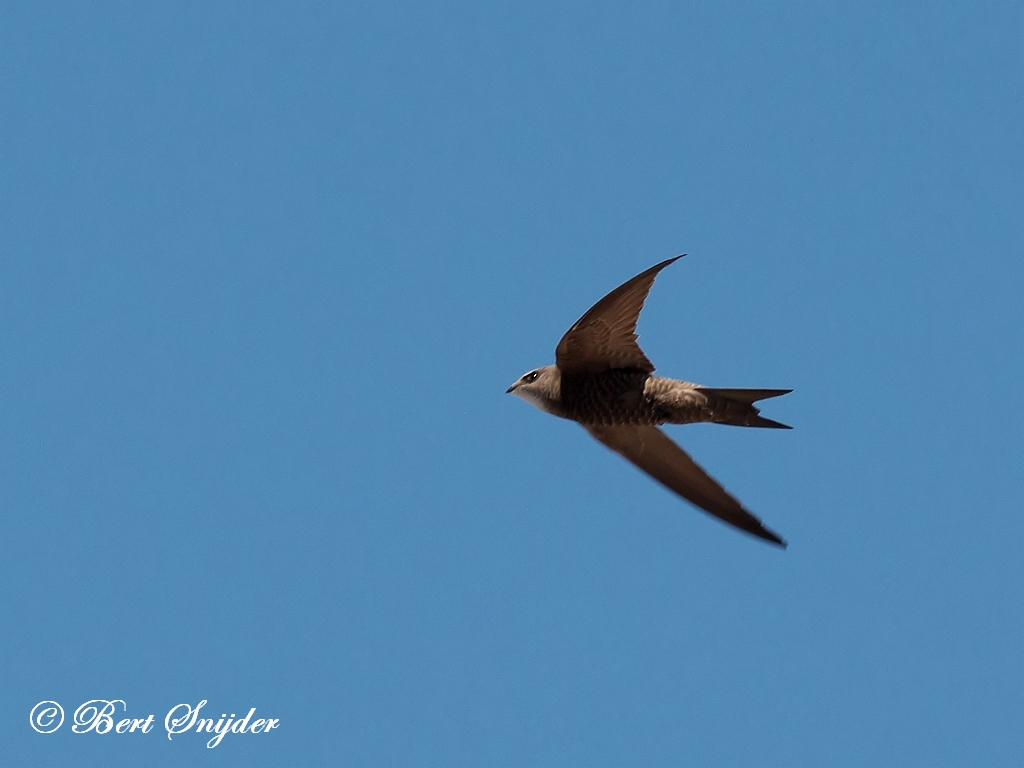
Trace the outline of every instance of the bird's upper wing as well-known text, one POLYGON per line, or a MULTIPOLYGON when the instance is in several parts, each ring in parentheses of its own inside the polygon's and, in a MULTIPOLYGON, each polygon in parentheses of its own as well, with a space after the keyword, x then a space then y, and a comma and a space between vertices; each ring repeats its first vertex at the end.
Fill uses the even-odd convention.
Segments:
POLYGON ((660 271, 682 256, 678 256, 667 260, 641 273, 609 293, 586 312, 564 335, 556 348, 556 364, 563 375, 595 373, 614 368, 635 368, 651 373, 655 368, 639 347, 635 330, 639 314, 655 278, 660 271))
POLYGON ((592 436, 627 459, 671 490, 707 512, 744 531, 784 547, 786 543, 776 534, 762 525, 761 521, 749 512, 663 432, 655 426, 604 426, 584 425, 592 436))

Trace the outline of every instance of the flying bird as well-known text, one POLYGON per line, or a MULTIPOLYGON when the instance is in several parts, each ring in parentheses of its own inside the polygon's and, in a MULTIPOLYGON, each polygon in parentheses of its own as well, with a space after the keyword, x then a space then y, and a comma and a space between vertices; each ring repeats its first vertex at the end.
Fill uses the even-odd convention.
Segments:
POLYGON ((756 402, 790 393, 791 389, 730 389, 714 388, 652 375, 655 367, 637 344, 636 323, 657 273, 686 254, 662 262, 632 278, 597 302, 567 331, 556 347, 555 364, 529 371, 506 390, 546 412, 581 424, 593 437, 696 506, 727 523, 784 548, 787 542, 767 528, 660 429, 659 425, 709 422, 748 427, 791 429, 786 425, 760 416, 756 402))

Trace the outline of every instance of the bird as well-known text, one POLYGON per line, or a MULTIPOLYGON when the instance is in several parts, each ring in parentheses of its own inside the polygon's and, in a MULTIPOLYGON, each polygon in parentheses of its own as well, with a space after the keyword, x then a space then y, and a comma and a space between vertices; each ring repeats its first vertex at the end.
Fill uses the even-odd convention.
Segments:
POLYGON ((683 254, 658 263, 607 294, 578 319, 557 343, 554 364, 530 370, 508 388, 508 392, 555 416, 578 422, 590 435, 695 506, 726 523, 784 549, 788 543, 760 521, 660 429, 660 425, 708 422, 745 427, 792 429, 788 425, 762 417, 754 403, 790 393, 792 389, 751 389, 715 388, 653 375, 655 367, 640 348, 635 326, 657 274, 687 254, 683 254))

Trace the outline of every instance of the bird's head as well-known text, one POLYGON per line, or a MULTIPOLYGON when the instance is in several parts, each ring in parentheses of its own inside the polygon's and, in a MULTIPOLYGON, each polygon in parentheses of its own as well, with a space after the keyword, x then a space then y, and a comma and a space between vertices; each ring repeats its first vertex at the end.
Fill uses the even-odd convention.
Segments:
POLYGON ((508 388, 507 393, 511 393, 544 410, 549 410, 549 404, 559 401, 560 391, 560 374, 556 366, 550 365, 527 372, 508 388))

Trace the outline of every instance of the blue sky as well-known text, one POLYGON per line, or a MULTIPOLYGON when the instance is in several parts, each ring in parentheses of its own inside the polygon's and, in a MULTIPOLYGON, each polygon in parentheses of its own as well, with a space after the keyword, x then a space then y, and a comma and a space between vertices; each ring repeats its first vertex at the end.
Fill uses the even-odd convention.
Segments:
POLYGON ((1016 3, 548 4, 26 3, 0 8, 0 618, 0 741, 13 765, 865 766, 1020 765, 1024 757, 1024 529, 1021 524, 1024 183, 1024 11, 1016 3), (683 251, 690 255, 661 274, 638 327, 660 374, 723 387, 794 387, 764 413, 796 427, 787 433, 696 424, 669 432, 791 545, 783 552, 726 528, 667 492, 573 426, 503 394, 522 372, 550 361, 561 333, 600 296, 640 270, 683 251), (171 706, 206 699, 212 709, 281 719, 278 731, 229 737, 213 750, 195 733, 167 739, 161 721, 171 706), (71 734, 71 712, 88 699, 124 699, 130 717, 157 716, 151 734, 71 734), (70 721, 50 736, 29 728, 29 710, 44 698, 62 703, 70 721))

